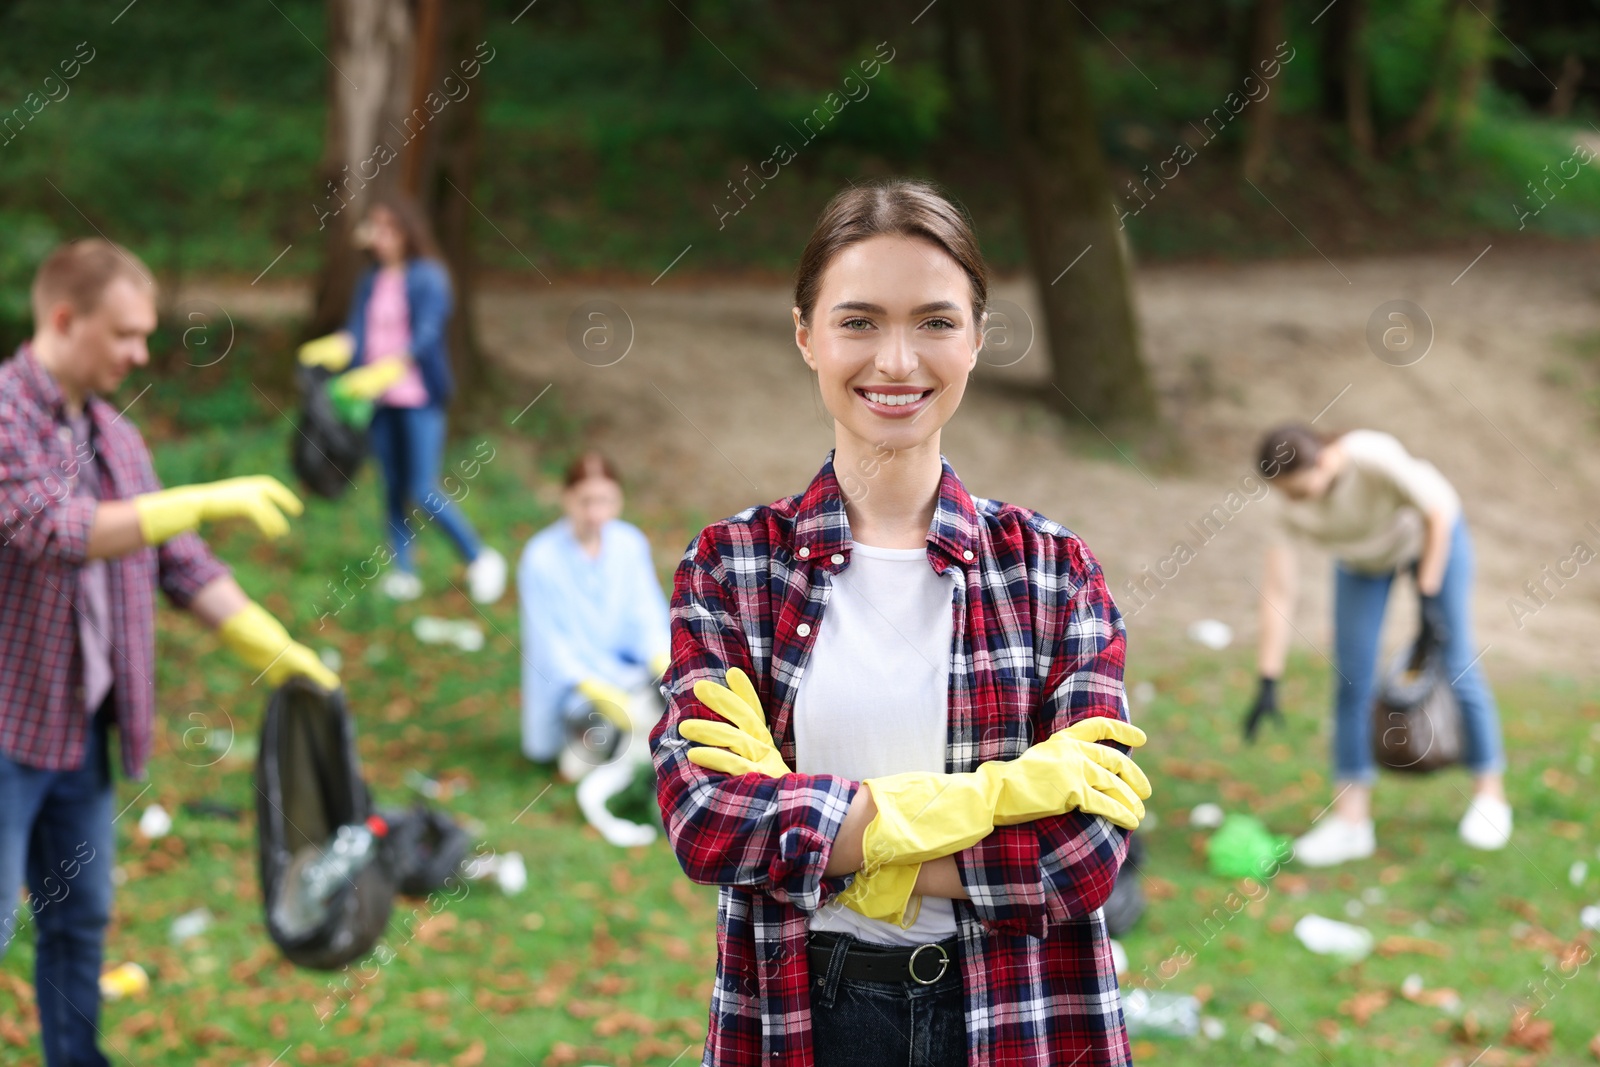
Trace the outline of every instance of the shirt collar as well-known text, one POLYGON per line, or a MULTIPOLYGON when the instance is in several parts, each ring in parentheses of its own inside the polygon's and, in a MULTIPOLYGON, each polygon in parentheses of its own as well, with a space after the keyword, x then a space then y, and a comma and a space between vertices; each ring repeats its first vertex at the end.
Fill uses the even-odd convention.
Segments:
MULTIPOLYGON (((64 393, 56 379, 40 362, 29 341, 25 341, 19 346, 16 357, 20 362, 24 383, 33 393, 40 407, 48 413, 55 422, 65 425, 70 423, 64 393)), ((103 430, 109 407, 98 395, 92 393, 85 396, 84 411, 95 430, 103 430)))
MULTIPOLYGON (((793 555, 836 572, 849 563, 851 533, 842 495, 833 465, 835 450, 830 449, 820 470, 800 498, 795 517, 793 555)), ((934 513, 927 537, 929 565, 940 574, 950 565, 963 566, 974 563, 979 547, 977 511, 973 501, 948 460, 940 454, 942 470, 934 513)))

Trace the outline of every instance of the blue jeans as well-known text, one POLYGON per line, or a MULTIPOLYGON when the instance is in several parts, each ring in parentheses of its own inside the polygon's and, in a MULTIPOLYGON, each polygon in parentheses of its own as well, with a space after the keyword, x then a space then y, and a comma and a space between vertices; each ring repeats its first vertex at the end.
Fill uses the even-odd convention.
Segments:
POLYGON ((45 1062, 50 1067, 108 1064, 96 1044, 100 1007, 99 984, 105 931, 109 921, 112 896, 114 794, 105 744, 111 706, 109 696, 91 728, 83 765, 74 771, 47 771, 25 766, 0 755, 0 908, 0 957, 14 936, 30 922, 37 928, 35 982, 45 1062), (18 891, 25 875, 31 899, 27 909, 17 905, 18 891))
POLYGON ((396 564, 404 572, 414 571, 410 544, 423 523, 415 531, 407 527, 407 506, 417 504, 444 529, 465 561, 472 562, 481 550, 477 534, 450 498, 439 490, 439 473, 445 441, 445 414, 442 407, 432 404, 418 408, 378 406, 369 427, 370 444, 385 477, 385 511, 396 564))
MULTIPOLYGON (((1343 782, 1371 783, 1376 777, 1371 741, 1371 716, 1381 625, 1394 572, 1374 576, 1354 573, 1335 563, 1336 709, 1334 740, 1336 780, 1343 782)), ((1476 660, 1482 650, 1475 646, 1471 623, 1471 598, 1474 563, 1473 545, 1463 516, 1453 527, 1448 561, 1438 596, 1448 630, 1441 661, 1462 714, 1464 765, 1475 774, 1502 771, 1504 762, 1496 704, 1476 660)))
POLYGON ((843 947, 858 940, 845 934, 826 974, 812 971, 810 996, 814 1063, 819 1067, 966 1067, 968 1059, 964 996, 961 972, 954 957, 943 978, 929 986, 910 982, 881 982, 843 978, 839 973, 844 959, 843 947))

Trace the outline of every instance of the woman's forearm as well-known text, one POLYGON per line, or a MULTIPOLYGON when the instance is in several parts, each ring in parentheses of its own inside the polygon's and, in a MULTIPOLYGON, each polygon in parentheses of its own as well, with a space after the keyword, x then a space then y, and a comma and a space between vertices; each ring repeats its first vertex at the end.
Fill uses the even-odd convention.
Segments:
POLYGON ((824 872, 824 876, 839 876, 861 870, 864 858, 862 839, 866 827, 878 813, 869 787, 863 784, 858 789, 834 840, 824 872))
POLYGON ((958 863, 954 854, 922 862, 913 891, 921 895, 965 900, 970 898, 960 879, 958 863))

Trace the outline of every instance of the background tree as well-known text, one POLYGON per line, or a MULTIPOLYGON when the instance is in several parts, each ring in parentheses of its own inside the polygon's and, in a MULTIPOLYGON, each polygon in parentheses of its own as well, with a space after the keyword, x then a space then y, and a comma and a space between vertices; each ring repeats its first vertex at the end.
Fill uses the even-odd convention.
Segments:
POLYGON ((375 198, 397 192, 414 197, 434 224, 455 288, 456 310, 451 320, 451 361, 463 393, 475 392, 487 379, 473 324, 475 267, 471 240, 473 209, 470 199, 476 165, 482 82, 463 78, 458 63, 474 58, 483 25, 482 0, 420 0, 410 5, 382 0, 329 0, 327 7, 330 70, 324 152, 315 207, 324 233, 323 265, 317 281, 312 329, 318 335, 342 326, 364 258, 353 242, 353 230, 375 198), (464 95, 444 89, 446 76, 467 87, 464 95))
POLYGON ((1064 405, 1069 415, 1091 419, 1148 419, 1156 414, 1155 398, 1140 354, 1126 261, 1122 255, 1112 193, 1078 41, 1077 11, 1054 0, 1001 0, 984 9, 981 25, 997 102, 1005 130, 1023 214, 1030 265, 1044 309, 1054 383, 1070 400, 1064 405))

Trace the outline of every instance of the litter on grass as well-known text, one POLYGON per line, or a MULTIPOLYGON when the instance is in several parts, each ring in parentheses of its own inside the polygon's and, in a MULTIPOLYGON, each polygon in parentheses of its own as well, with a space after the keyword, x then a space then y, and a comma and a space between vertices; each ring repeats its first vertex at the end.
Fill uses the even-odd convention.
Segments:
POLYGON ((169 814, 159 805, 152 805, 143 812, 138 823, 138 827, 141 834, 148 839, 154 839, 162 837, 169 833, 172 827, 172 820, 169 814))
POLYGON ((1224 811, 1216 804, 1207 802, 1197 805, 1189 812, 1189 826, 1200 829, 1214 829, 1222 825, 1224 817, 1224 811))
POLYGON ((204 934, 211 927, 213 918, 208 909, 203 907, 183 914, 174 919, 169 929, 169 938, 175 944, 182 944, 204 934))
POLYGON ((1274 867, 1288 855, 1288 837, 1271 834, 1260 821, 1249 815, 1232 814, 1225 817, 1220 828, 1207 842, 1208 867, 1213 874, 1234 879, 1245 878, 1265 879, 1276 873, 1274 867))
POLYGON ((470 620, 461 620, 422 615, 414 620, 412 628, 414 636, 420 641, 427 644, 451 644, 463 651, 474 652, 484 647, 484 633, 480 626, 470 620))
POLYGON ((1124 1018, 1128 1037, 1159 1037, 1194 1038, 1201 1030, 1199 1001, 1195 996, 1135 988, 1122 996, 1124 1018))
POLYGON ((1210 649, 1219 651, 1231 644, 1233 633, 1231 628, 1226 623, 1213 619, 1203 619, 1192 623, 1186 632, 1190 639, 1210 649))
POLYGON ((1295 924, 1294 933, 1304 946, 1314 953, 1342 958, 1353 962, 1367 956, 1374 946, 1373 934, 1364 928, 1311 913, 1303 917, 1295 924))

